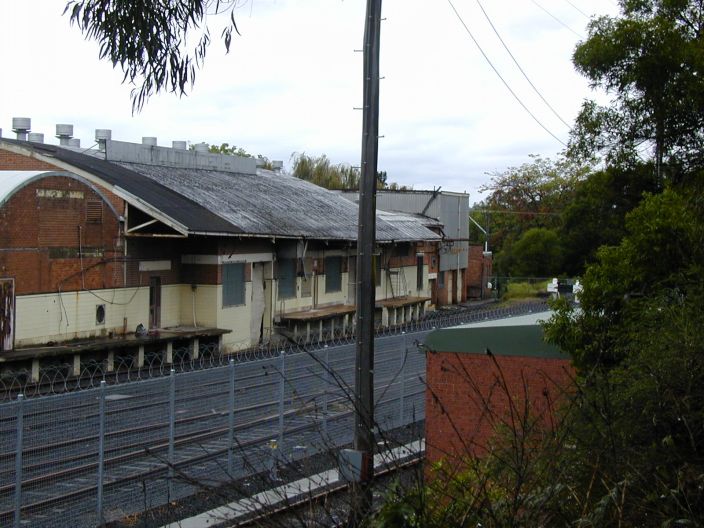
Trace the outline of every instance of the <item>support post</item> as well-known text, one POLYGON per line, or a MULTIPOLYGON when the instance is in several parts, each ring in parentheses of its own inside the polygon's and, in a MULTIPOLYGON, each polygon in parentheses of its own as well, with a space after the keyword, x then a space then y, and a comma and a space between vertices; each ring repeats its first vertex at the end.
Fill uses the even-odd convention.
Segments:
POLYGON ((105 401, 106 383, 103 379, 100 384, 99 399, 99 424, 98 447, 98 464, 97 487, 97 517, 98 525, 102 526, 104 522, 103 511, 103 493, 104 471, 104 449, 105 427, 105 401))
POLYGON ((228 446, 227 469, 229 478, 233 479, 234 455, 234 428, 235 386, 235 363, 234 359, 230 359, 229 364, 229 394, 228 417, 228 446))
POLYGON ((401 356, 400 375, 400 421, 399 425, 401 426, 405 425, 404 418, 405 418, 404 411, 405 385, 407 354, 408 356, 407 337, 405 330, 402 334, 402 346, 403 348, 401 356))
POLYGON ((169 365, 173 364, 173 343, 172 341, 168 341, 166 345, 166 364, 169 365))
POLYGON ((139 345, 137 359, 137 368, 141 369, 142 368, 144 367, 144 363, 145 349, 144 345, 139 345))
POLYGON ((192 341, 192 360, 198 360, 199 358, 199 339, 195 337, 192 341))
POLYGON ((72 371, 72 375, 76 377, 80 377, 81 373, 81 358, 80 354, 74 354, 73 356, 72 371))
POLYGON ((379 92, 379 61, 381 10, 382 0, 367 0, 364 37, 363 104, 363 124, 357 252, 358 282, 356 292, 357 309, 356 320, 357 337, 356 341, 354 406, 355 412, 354 450, 361 452, 362 467, 358 482, 353 483, 349 523, 351 527, 359 526, 371 511, 372 499, 373 460, 375 441, 373 429, 374 425, 373 404, 374 332, 375 284, 373 273, 373 257, 375 241, 376 215, 376 187, 378 154, 379 92))
POLYGON ((176 387, 175 370, 172 368, 170 372, 169 383, 169 428, 168 451, 168 501, 173 500, 174 496, 173 497, 174 459, 175 422, 175 405, 176 387))
POLYGON ((32 360, 31 369, 31 381, 35 383, 39 382, 40 376, 40 363, 39 359, 34 359, 32 360))
POLYGON ((284 410, 285 388, 285 352, 282 350, 279 357, 279 369, 280 379, 279 383, 278 420, 278 445, 279 449, 283 449, 284 431, 284 410))
POLYGON ((21 524, 22 483, 22 469, 23 465, 22 461, 23 441, 24 402, 24 395, 20 393, 17 397, 17 415, 16 428, 17 432, 16 439, 15 474, 15 493, 14 500, 15 504, 14 519, 14 528, 20 528, 21 524))
POLYGON ((323 407, 322 411, 323 417, 322 429, 325 441, 328 437, 328 403, 330 384, 330 373, 329 350, 328 344, 324 346, 324 362, 323 385, 324 383, 323 392, 323 401, 322 403, 323 407))

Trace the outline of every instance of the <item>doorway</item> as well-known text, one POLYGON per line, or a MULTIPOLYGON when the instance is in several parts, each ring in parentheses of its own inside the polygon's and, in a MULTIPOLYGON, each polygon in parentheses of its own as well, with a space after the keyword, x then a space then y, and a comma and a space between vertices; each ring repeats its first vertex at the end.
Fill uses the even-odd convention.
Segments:
POLYGON ((149 298, 149 329, 159 328, 161 324, 161 277, 150 277, 149 298))

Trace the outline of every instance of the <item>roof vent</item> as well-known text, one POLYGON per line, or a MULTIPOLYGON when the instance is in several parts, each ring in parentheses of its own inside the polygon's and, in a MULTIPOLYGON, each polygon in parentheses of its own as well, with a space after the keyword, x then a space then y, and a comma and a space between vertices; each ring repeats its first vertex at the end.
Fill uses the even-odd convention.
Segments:
POLYGON ((173 141, 172 144, 172 148, 176 150, 187 150, 187 141, 173 141))
POLYGON ((73 134, 73 124, 56 124, 56 136, 59 140, 60 145, 64 146, 68 146, 70 138, 72 138, 73 134))
POLYGON ((17 136, 17 140, 27 140, 27 135, 31 128, 31 118, 21 117, 12 117, 12 128, 17 136))
POLYGON ((203 142, 195 144, 194 148, 196 152, 209 152, 209 146, 206 142, 203 142))
POLYGON ((28 141, 38 143, 44 143, 44 135, 45 134, 41 133, 32 132, 28 134, 28 141))
POLYGON ((81 142, 79 138, 72 138, 68 139, 68 145, 69 147, 80 148, 81 144, 81 142))
POLYGON ((157 146, 157 138, 155 137, 142 137, 142 143, 143 145, 152 146, 157 146))
POLYGON ((95 129, 95 139, 98 144, 100 151, 104 152, 106 149, 106 141, 111 139, 111 130, 107 129, 95 129))

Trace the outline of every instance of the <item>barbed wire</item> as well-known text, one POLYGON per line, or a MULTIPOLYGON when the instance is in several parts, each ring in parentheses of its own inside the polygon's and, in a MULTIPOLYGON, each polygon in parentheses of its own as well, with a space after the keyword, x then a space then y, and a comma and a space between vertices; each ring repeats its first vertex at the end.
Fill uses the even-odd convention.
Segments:
MULTIPOLYGON (((271 342, 240 350, 232 350, 231 346, 221 347, 216 343, 201 343, 196 358, 191 347, 186 346, 173 349, 172 359, 169 363, 165 350, 147 352, 141 362, 136 355, 116 355, 111 363, 106 360, 91 360, 82 362, 78 376, 73 373, 74 366, 69 363, 49 365, 40 368, 38 379, 33 380, 30 369, 5 370, 0 376, 0 402, 11 401, 21 394, 28 398, 78 391, 98 387, 102 380, 111 385, 167 376, 173 368, 177 372, 186 372, 226 366, 232 358, 239 363, 272 358, 279 355, 281 351, 291 354, 310 352, 326 347, 354 345, 356 336, 353 328, 336 330, 325 330, 309 337, 301 336, 284 343, 271 342)), ((545 299, 515 304, 507 307, 470 308, 454 307, 425 313, 421 318, 392 326, 376 323, 374 335, 378 338, 403 334, 410 334, 486 320, 499 319, 536 312, 546 311, 548 307, 545 299)))

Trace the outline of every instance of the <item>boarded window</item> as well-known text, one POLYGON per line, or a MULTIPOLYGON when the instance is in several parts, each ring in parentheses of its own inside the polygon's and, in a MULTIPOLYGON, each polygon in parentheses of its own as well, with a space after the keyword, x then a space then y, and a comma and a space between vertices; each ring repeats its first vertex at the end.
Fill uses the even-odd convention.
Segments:
POLYGON ((245 263, 228 263, 222 265, 222 280, 223 302, 224 307, 230 306, 245 305, 245 263))
POLYGON ((296 295, 296 259, 281 259, 277 261, 278 271, 278 295, 280 299, 285 299, 294 298, 296 295))
POLYGON ((416 256, 417 264, 417 289, 422 291, 423 287, 423 264, 424 258, 422 254, 416 256))
POLYGON ((325 257, 325 285, 326 293, 338 292, 341 291, 342 280, 341 263, 341 257, 325 257))
POLYGON ((95 223, 100 224, 103 220, 103 209, 102 202, 93 200, 94 201, 86 201, 86 219, 87 223, 95 223))

